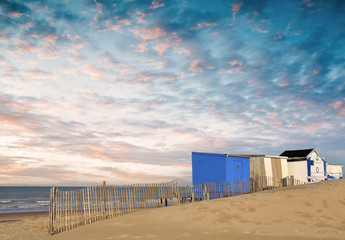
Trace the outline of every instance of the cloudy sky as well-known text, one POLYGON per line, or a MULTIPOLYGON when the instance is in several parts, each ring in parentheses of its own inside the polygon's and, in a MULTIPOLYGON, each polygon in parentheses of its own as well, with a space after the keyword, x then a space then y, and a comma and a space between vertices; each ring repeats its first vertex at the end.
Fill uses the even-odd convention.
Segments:
POLYGON ((284 1, 254 1, 144 0, 102 0, 27 1, 1 0, 0 8, 0 185, 76 185, 99 184, 104 180, 117 184, 161 181, 177 179, 183 184, 191 183, 191 151, 225 153, 245 153, 278 155, 286 149, 315 148, 329 162, 345 164, 345 1, 288 0, 284 1))

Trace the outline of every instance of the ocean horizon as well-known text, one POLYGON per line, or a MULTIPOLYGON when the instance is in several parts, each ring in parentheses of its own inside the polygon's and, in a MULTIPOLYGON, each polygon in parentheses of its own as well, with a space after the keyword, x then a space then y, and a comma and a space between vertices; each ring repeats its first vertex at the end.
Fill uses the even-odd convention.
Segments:
MULTIPOLYGON (((53 186, 0 186, 0 214, 9 213, 19 213, 42 212, 48 212, 49 210, 50 190, 53 186)), ((84 188, 71 186, 71 187, 62 186, 64 187, 57 187, 62 190, 74 190, 84 188)))

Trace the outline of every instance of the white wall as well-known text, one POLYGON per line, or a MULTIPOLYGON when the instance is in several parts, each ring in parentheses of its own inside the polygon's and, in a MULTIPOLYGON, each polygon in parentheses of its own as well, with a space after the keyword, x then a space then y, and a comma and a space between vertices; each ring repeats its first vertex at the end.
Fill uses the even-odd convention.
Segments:
POLYGON ((265 168, 266 176, 269 177, 273 177, 272 169, 271 158, 265 157, 264 160, 265 168))
POLYGON ((343 176, 342 169, 342 165, 336 164, 327 164, 326 171, 327 169, 327 175, 335 177, 335 178, 339 178, 343 176))
POLYGON ((310 157, 310 160, 314 161, 314 165, 312 166, 311 167, 311 177, 310 175, 311 182, 317 182, 325 179, 326 178, 325 176, 324 161, 323 161, 321 156, 315 151, 314 151, 307 156, 308 157, 310 157))
POLYGON ((288 176, 289 176, 288 167, 287 159, 286 158, 282 158, 281 160, 282 172, 282 178, 284 178, 288 176))
POLYGON ((291 161, 287 162, 288 166, 288 173, 289 175, 293 175, 295 179, 305 182, 308 182, 307 164, 307 163, 306 159, 305 161, 291 161))

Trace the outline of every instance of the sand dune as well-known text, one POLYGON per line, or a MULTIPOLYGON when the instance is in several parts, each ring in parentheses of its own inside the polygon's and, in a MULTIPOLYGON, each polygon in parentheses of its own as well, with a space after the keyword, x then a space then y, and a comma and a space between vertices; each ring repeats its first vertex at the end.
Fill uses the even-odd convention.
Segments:
POLYGON ((70 240, 140 239, 345 239, 345 180, 335 180, 289 188, 279 189, 253 194, 176 206, 139 212, 113 219, 95 223, 53 236, 52 239, 70 240))

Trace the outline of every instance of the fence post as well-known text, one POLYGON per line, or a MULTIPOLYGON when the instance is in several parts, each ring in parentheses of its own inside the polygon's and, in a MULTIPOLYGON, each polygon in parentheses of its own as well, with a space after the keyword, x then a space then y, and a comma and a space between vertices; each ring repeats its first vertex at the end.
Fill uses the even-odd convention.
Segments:
POLYGON ((50 191, 50 197, 49 214, 49 226, 48 231, 50 235, 53 235, 54 233, 54 225, 55 211, 56 207, 55 202, 55 196, 56 190, 55 192, 55 187, 52 187, 50 191))
POLYGON ((106 217, 105 215, 106 211, 106 181, 103 181, 103 213, 102 211, 103 219, 107 218, 106 217))
POLYGON ((292 186, 296 185, 294 184, 295 182, 294 176, 292 174, 291 176, 291 186, 292 186))

